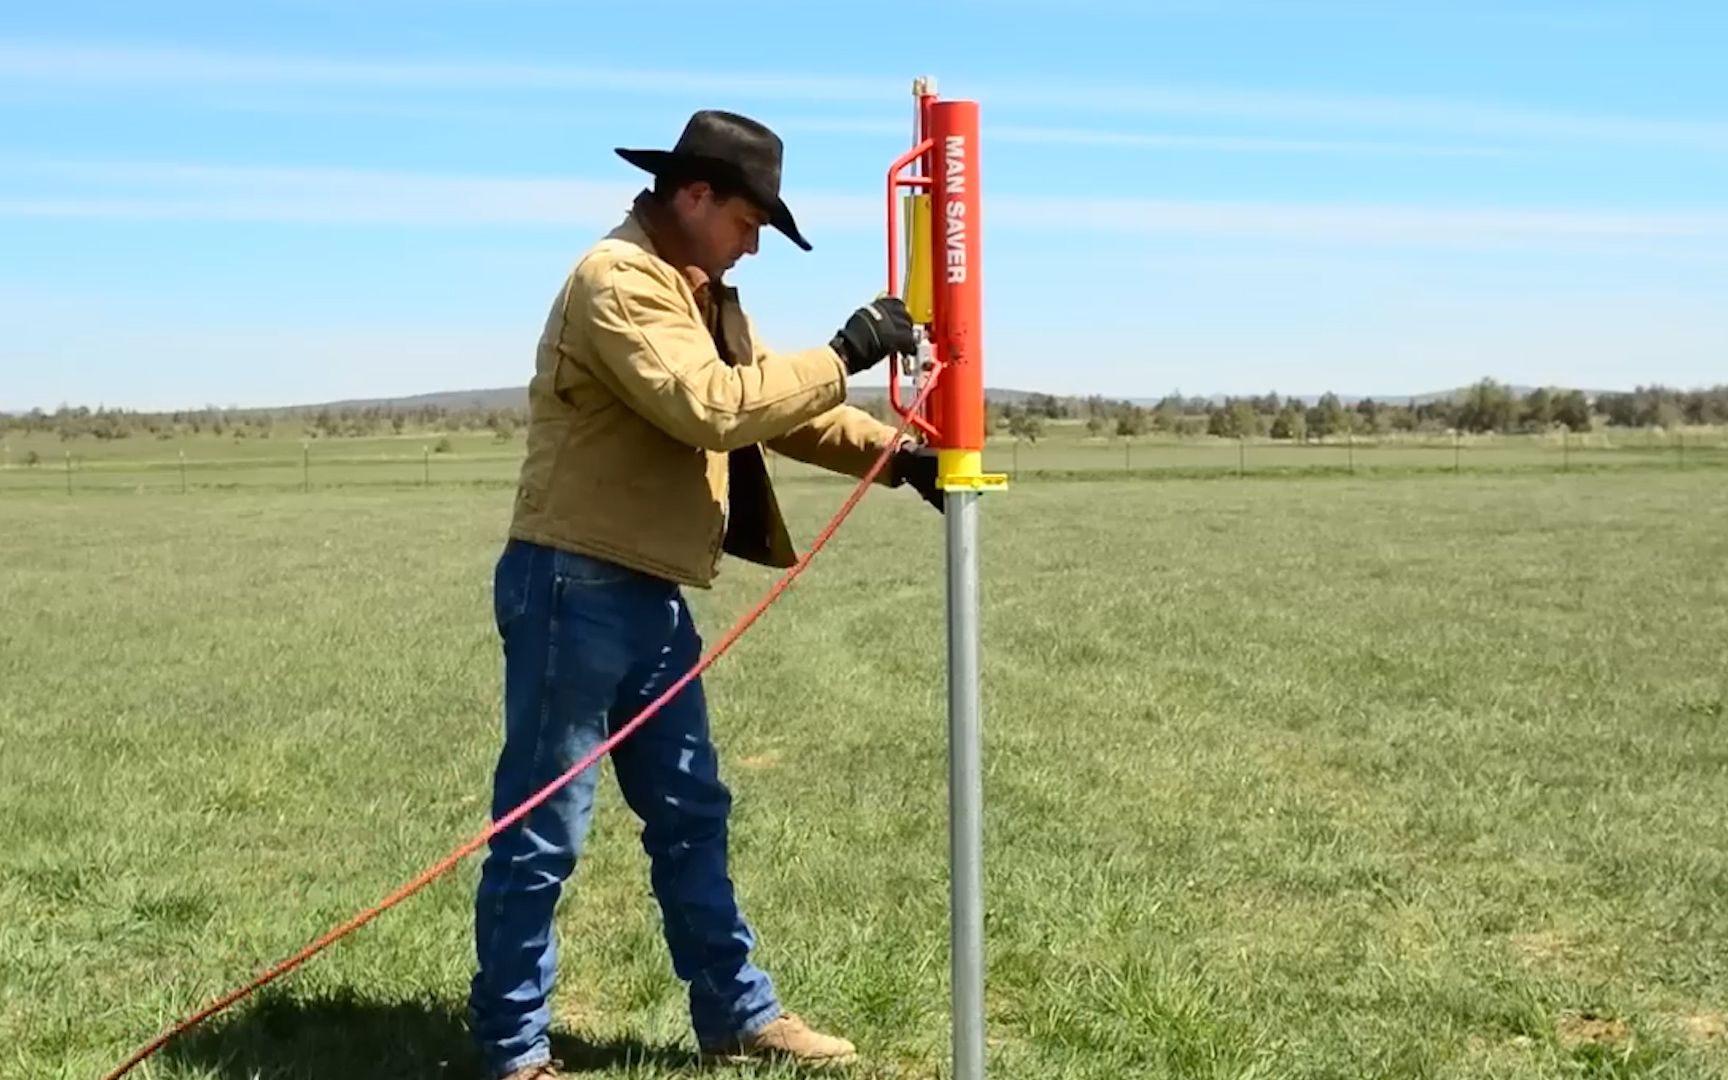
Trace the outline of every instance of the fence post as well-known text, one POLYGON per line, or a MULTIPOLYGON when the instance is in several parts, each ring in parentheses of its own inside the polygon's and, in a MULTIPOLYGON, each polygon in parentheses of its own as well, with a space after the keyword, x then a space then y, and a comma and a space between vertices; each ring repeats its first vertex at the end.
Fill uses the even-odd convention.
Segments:
POLYGON ((309 442, 303 442, 302 446, 303 450, 303 492, 309 492, 309 442))
POLYGON ((428 447, 423 444, 423 486, 429 486, 429 469, 430 451, 428 447))

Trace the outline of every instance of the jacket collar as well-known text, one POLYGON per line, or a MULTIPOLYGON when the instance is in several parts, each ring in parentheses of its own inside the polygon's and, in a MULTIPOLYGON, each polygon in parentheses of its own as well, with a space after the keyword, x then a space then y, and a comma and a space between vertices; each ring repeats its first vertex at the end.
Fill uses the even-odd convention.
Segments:
POLYGON ((617 235, 644 248, 676 269, 688 283, 701 317, 722 355, 730 365, 747 362, 753 351, 736 287, 714 278, 684 257, 677 231, 668 214, 646 190, 637 195, 624 225, 617 235))
POLYGON ((674 267, 685 277, 700 303, 706 304, 715 283, 704 270, 690 261, 669 213, 653 199, 651 193, 645 189, 636 196, 630 212, 631 219, 641 232, 647 248, 674 267))

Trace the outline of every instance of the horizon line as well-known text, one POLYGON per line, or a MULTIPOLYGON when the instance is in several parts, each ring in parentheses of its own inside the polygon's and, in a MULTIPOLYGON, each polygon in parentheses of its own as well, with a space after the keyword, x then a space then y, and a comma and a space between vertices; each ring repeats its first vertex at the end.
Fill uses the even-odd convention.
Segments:
MULTIPOLYGON (((1383 405, 1407 407, 1410 401, 1427 401, 1467 392, 1485 379, 1511 391, 1578 391, 1593 399, 1605 395, 1629 395, 1644 391, 1681 393, 1711 393, 1728 386, 1728 382, 1680 384, 1649 383, 1625 387, 1584 386, 1553 382, 1524 383, 1483 376, 1477 380, 1438 390, 1399 394, 1347 393, 1335 390, 1286 392, 1271 388, 1256 391, 1188 393, 1173 389, 1160 394, 1116 394, 1099 391, 1059 392, 1003 386, 986 386, 986 395, 1046 396, 1061 402, 1084 402, 1096 396, 1108 404, 1146 405, 1174 397, 1186 402, 1201 401, 1215 404, 1276 394, 1282 402, 1318 400, 1330 394, 1345 403, 1372 401, 1383 405)), ((404 406, 423 398, 527 392, 527 382, 519 386, 472 387, 453 390, 418 391, 405 394, 345 397, 286 404, 262 404, 212 403, 157 407, 60 402, 52 407, 38 404, 25 408, 0 409, 0 417, 23 418, 36 411, 50 417, 64 409, 103 410, 151 415, 215 411, 249 413, 293 412, 323 408, 389 405, 404 406)), ((885 386, 849 387, 872 399, 886 396, 885 386)))

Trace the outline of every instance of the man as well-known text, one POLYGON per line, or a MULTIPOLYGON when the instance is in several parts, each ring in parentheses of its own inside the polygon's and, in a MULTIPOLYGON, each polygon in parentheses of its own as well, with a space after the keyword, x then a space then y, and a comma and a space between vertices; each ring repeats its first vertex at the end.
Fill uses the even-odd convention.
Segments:
MULTIPOLYGON (((810 251, 779 191, 783 144, 766 126, 729 112, 696 112, 672 151, 618 150, 620 156, 655 175, 622 223, 577 260, 551 310, 538 346, 528 439, 508 540, 495 568, 494 607, 505 659, 504 738, 492 783, 494 821, 552 782, 697 664, 703 648, 681 590, 711 585, 724 554, 779 568, 797 561, 758 446, 860 478, 894 438, 896 430, 845 404, 847 379, 917 345, 905 306, 888 297, 857 309, 827 345, 784 354, 765 349, 723 275, 742 256, 755 253, 764 223, 810 251)), ((850 1042, 813 1031, 780 1004, 770 978, 748 959, 755 938, 735 899, 727 868, 728 790, 719 777, 702 684, 696 679, 611 752, 623 798, 639 818, 673 970, 686 983, 697 1045, 708 1060, 786 1059, 806 1063, 845 1062, 856 1056, 850 1042)), ((590 820, 599 770, 590 768, 493 841, 476 891, 476 961, 468 1006, 473 1034, 492 1077, 541 1080, 558 1076, 547 1038, 556 956, 553 909, 578 859, 590 820)), ((887 486, 909 485, 940 509, 932 454, 904 443, 880 477, 887 486)))

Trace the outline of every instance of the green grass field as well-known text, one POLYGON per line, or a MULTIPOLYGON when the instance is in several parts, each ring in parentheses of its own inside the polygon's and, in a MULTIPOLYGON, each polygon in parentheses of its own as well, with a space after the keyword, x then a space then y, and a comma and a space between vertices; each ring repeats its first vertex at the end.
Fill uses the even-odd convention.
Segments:
MULTIPOLYGON (((1022 483, 986 501, 984 561, 989 1034, 993 1078, 1363 1079, 1728 1078, 1728 503, 1721 470, 1685 467, 1540 474, 1022 483)), ((179 491, 173 470, 141 496, 131 484, 0 498, 7 555, 0 568, 0 1076, 93 1080, 165 1026, 373 903, 482 828, 500 709, 488 585, 508 503, 507 481, 416 488, 417 441, 398 487, 296 488, 293 447, 278 490, 179 491)), ((946 1076, 946 785, 940 519, 907 492, 874 492, 801 581, 709 676, 716 728, 736 802, 734 874, 789 1006, 859 1042, 870 1078, 946 1076)), ((133 1073, 156 1080, 475 1076, 459 1014, 470 968, 473 861, 133 1073)), ((632 817, 607 781, 588 854, 562 907, 557 1049, 580 1076, 659 1078, 692 1075, 681 990, 667 965, 632 817)), ((693 597, 711 642, 773 582, 770 572, 731 562, 719 589, 693 597)), ((787 479, 784 496, 800 537, 812 536, 845 489, 787 479)))

